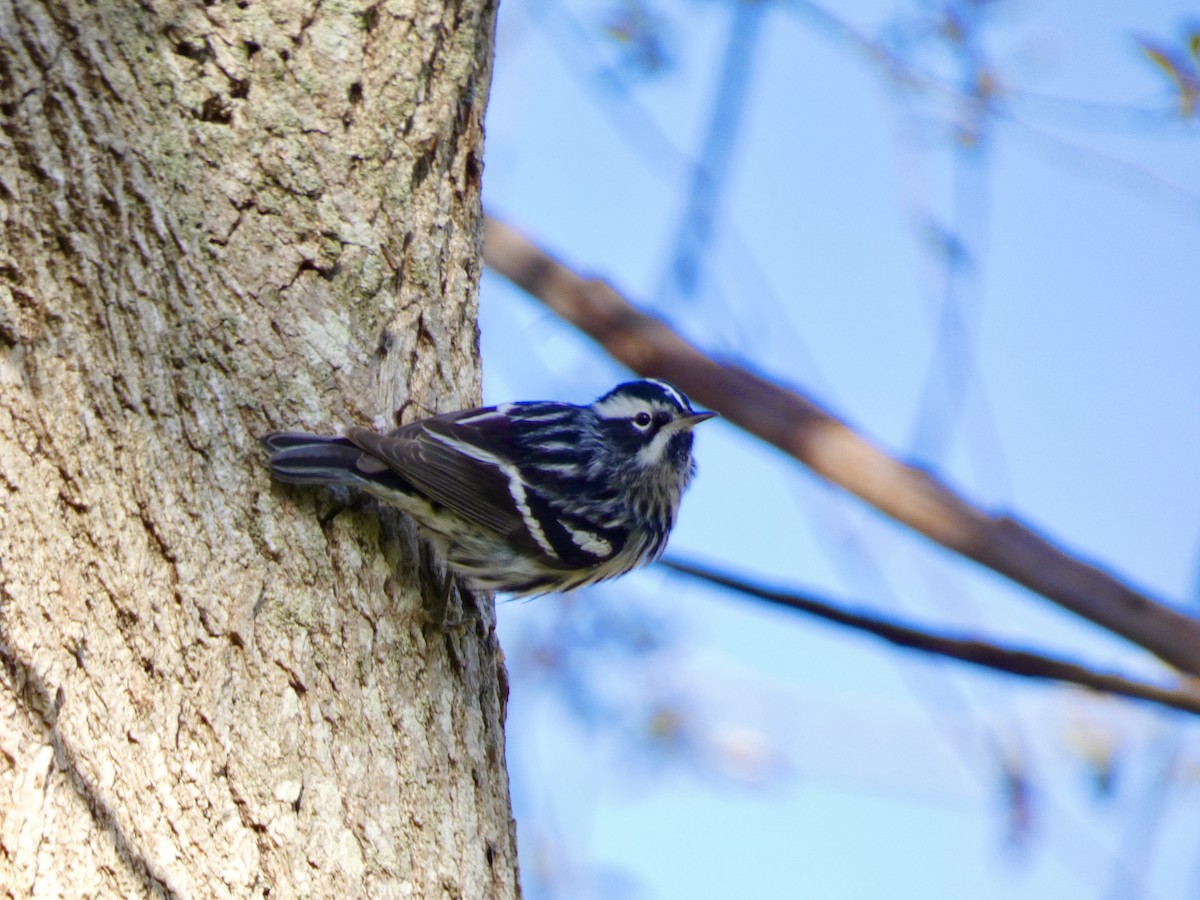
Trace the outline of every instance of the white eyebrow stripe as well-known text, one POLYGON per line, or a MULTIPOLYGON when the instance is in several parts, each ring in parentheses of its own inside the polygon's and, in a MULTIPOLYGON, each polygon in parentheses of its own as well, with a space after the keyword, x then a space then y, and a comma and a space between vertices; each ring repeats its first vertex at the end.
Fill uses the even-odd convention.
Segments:
POLYGON ((468 457, 496 467, 507 477, 509 492, 528 532, 546 554, 556 559, 560 558, 548 539, 538 519, 534 516, 528 503, 527 488, 516 466, 470 443, 442 434, 426 431, 431 438, 468 457))
POLYGON ((618 395, 596 404, 593 409, 599 417, 606 419, 631 419, 641 412, 648 412, 652 410, 651 402, 641 398, 618 395))

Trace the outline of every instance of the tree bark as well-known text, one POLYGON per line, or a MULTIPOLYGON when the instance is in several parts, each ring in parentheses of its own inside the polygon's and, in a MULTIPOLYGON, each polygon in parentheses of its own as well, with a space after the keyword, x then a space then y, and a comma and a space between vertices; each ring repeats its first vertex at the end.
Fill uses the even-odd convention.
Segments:
POLYGON ((519 891, 503 744, 504 679, 486 596, 473 625, 448 635, 426 610, 437 592, 435 567, 405 520, 366 501, 271 485, 256 437, 278 427, 328 430, 339 424, 424 415, 478 401, 476 291, 480 265, 482 116, 491 72, 493 0, 387 2, 81 3, 76 0, 0 0, 0 814, 0 881, 9 896, 512 897, 519 891))

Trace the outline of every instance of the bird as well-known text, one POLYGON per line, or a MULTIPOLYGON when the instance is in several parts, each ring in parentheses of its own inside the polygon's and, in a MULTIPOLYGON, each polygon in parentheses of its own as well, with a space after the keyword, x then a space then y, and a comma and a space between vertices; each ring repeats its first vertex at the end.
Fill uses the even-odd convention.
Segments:
POLYGON ((262 437, 273 479, 288 484, 346 486, 361 489, 406 513, 443 556, 449 570, 477 590, 505 592, 520 597, 572 590, 621 576, 660 557, 676 521, 682 495, 695 475, 692 428, 717 414, 694 409, 684 393, 663 380, 647 379, 622 383, 586 406, 554 401, 525 401, 457 411, 421 419, 384 433, 361 427, 346 427, 338 437, 283 431, 262 437))

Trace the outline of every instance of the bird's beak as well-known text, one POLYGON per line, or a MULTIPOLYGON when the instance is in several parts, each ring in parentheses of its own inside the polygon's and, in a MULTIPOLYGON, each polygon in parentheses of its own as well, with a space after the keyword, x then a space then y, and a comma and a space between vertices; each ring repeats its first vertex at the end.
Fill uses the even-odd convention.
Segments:
POLYGON ((704 421, 717 417, 717 413, 710 411, 704 411, 675 420, 672 424, 680 430, 689 430, 704 421))

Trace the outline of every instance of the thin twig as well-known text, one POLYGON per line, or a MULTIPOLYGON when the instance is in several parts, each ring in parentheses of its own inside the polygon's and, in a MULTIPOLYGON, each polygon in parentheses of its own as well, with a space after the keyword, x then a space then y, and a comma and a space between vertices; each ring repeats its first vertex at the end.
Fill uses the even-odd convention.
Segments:
POLYGON ((1200 693, 1188 688, 1171 688, 1156 686, 1117 675, 1097 672, 1083 666, 1027 651, 1007 648, 979 640, 944 636, 877 616, 852 612, 826 599, 811 594, 771 589, 710 569, 676 559, 664 559, 660 564, 674 571, 753 597, 881 638, 895 645, 925 653, 954 659, 973 665, 1016 676, 1067 683, 1097 691, 1151 702, 1177 710, 1200 715, 1200 693))
POLYGON ((813 400, 736 365, 715 361, 688 343, 661 320, 637 310, 605 282, 580 278, 504 223, 488 218, 485 228, 485 262, 494 271, 521 287, 602 345, 613 357, 644 376, 666 378, 700 403, 713 408, 732 423, 785 451, 827 480, 850 491, 889 516, 946 547, 989 568, 1150 651, 1186 673, 1200 675, 1200 622, 1130 587, 1112 575, 1073 556, 1014 519, 1004 515, 992 515, 970 504, 931 474, 889 456, 813 400))

